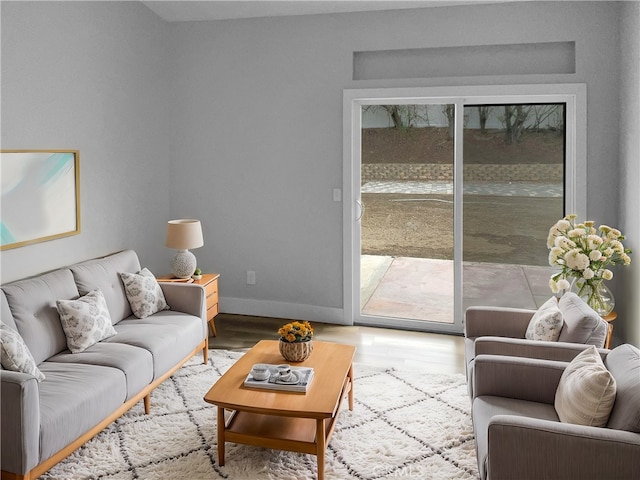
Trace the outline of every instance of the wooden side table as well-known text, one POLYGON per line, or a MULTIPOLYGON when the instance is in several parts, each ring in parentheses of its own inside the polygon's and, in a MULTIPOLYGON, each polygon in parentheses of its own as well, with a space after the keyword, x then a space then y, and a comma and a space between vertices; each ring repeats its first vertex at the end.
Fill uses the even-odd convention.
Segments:
POLYGON ((613 323, 617 318, 617 314, 614 310, 608 314, 607 315, 602 317, 608 324, 608 330, 605 342, 604 348, 609 349, 610 347, 612 337, 613 329, 613 323))
POLYGON ((202 285, 205 289, 206 297, 207 319, 210 330, 213 336, 217 336, 214 319, 219 312, 219 301, 218 284, 219 274, 203 274, 201 279, 193 281, 195 284, 202 285))
POLYGON ((203 274, 201 279, 197 280, 185 279, 187 280, 175 279, 174 277, 168 276, 156 277, 159 282, 165 281, 166 282, 173 281, 188 282, 203 286, 205 290, 206 300, 206 306, 207 312, 206 316, 209 328, 213 336, 217 336, 214 319, 219 312, 219 304, 218 281, 220 274, 203 274))

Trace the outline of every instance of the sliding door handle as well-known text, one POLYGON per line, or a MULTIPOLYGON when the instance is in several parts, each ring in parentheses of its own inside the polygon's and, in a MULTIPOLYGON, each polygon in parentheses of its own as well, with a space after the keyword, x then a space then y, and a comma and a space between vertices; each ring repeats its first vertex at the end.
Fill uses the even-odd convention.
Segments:
POLYGON ((365 211, 365 207, 363 203, 359 200, 356 199, 355 202, 358 207, 360 207, 360 212, 356 219, 356 222, 360 222, 363 216, 365 211))

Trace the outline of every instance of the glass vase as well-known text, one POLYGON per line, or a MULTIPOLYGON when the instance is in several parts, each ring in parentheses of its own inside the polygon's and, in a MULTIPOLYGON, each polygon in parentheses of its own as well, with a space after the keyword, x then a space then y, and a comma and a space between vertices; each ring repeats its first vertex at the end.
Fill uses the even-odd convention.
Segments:
POLYGON ((572 283, 571 291, 575 293, 602 317, 606 316, 613 311, 615 304, 615 299, 609 288, 605 285, 603 280, 586 280, 580 277, 572 283))

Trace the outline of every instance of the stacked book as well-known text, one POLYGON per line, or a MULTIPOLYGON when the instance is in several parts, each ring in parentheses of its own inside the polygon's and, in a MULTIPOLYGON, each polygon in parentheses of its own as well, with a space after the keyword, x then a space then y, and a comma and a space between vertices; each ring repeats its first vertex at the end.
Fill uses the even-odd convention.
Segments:
POLYGON ((270 373, 267 379, 261 380, 256 380, 250 372, 244 382, 244 387, 283 391, 307 393, 314 376, 314 370, 310 367, 298 367, 294 366, 290 367, 291 374, 286 380, 282 380, 278 374, 278 365, 267 365, 270 373))

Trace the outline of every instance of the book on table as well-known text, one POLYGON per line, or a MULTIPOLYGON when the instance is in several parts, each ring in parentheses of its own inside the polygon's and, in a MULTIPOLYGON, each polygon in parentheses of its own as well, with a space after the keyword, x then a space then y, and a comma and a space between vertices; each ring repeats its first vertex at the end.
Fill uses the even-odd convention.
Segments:
POLYGON ((278 365, 268 365, 270 373, 269 379, 263 380, 255 380, 250 372, 243 383, 245 387, 270 390, 306 393, 310 386, 314 376, 314 370, 310 367, 302 367, 290 366, 291 372, 296 377, 295 381, 281 382, 278 380, 277 369, 278 365))

